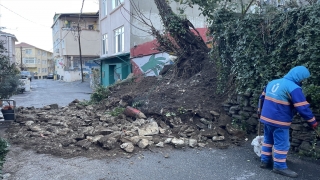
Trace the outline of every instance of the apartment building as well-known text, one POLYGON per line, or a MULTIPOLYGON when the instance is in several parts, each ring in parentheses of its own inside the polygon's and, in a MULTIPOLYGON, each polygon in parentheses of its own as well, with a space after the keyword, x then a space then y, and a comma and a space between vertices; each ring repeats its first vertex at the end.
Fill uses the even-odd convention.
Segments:
POLYGON ((42 79, 46 77, 49 73, 53 73, 54 71, 54 66, 52 66, 53 62, 53 53, 49 51, 44 50, 24 42, 15 45, 15 49, 17 61, 16 62, 19 67, 22 67, 22 70, 26 70, 31 72, 32 73, 34 78, 42 79))
POLYGON ((101 85, 107 86, 114 83, 119 80, 125 79, 131 72, 130 55, 130 22, 126 21, 126 19, 130 20, 130 15, 124 12, 124 8, 126 9, 130 9, 130 5, 129 1, 119 0, 100 0, 99 19, 100 23, 100 33, 99 38, 101 42, 101 48, 100 58, 94 60, 94 62, 98 62, 100 64, 101 78, 101 85))
POLYGON ((82 13, 80 16, 80 13, 65 13, 55 14, 53 20, 52 30, 53 44, 53 53, 55 68, 54 74, 56 74, 58 79, 68 82, 74 81, 82 79, 81 72, 81 64, 82 66, 82 70, 84 74, 89 74, 94 67, 99 67, 95 62, 88 61, 97 58, 100 54, 100 48, 101 40, 100 42, 99 23, 99 14, 96 12, 92 13, 82 13), (81 46, 81 54, 79 48, 81 46))
MULTIPOLYGON (((126 79, 129 74, 133 72, 136 75, 140 75, 153 76, 159 73, 165 64, 172 63, 168 52, 160 52, 155 49, 156 39, 146 32, 151 30, 140 21, 133 16, 142 15, 147 17, 149 22, 153 24, 153 26, 160 30, 163 29, 157 8, 153 1, 147 1, 149 2, 138 0, 99 0, 99 12, 101 48, 100 58, 92 60, 100 64, 101 76, 101 85, 108 86, 120 80, 126 79)), ((186 16, 193 24, 205 39, 206 23, 204 16, 199 16, 200 12, 197 7, 192 8, 186 8, 186 16)), ((175 12, 179 12, 179 4, 172 1, 170 5, 175 12)))
POLYGON ((2 54, 9 58, 11 64, 15 63, 16 61, 15 46, 15 42, 17 42, 18 41, 15 35, 1 31, 0 32, 0 42, 2 42, 4 47, 7 50, 2 54))

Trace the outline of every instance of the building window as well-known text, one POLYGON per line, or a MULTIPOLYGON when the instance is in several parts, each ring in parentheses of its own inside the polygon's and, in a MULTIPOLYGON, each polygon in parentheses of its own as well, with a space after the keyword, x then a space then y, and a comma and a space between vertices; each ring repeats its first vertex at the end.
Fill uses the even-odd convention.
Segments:
POLYGON ((108 41, 107 34, 104 34, 102 38, 102 49, 103 47, 102 51, 103 55, 106 54, 108 54, 108 41))
POLYGON ((46 64, 46 60, 42 60, 42 64, 46 64))
POLYGON ((41 73, 41 68, 38 68, 38 73, 41 73))
POLYGON ((26 57, 24 58, 23 59, 24 63, 27 64, 35 64, 36 63, 36 59, 34 58, 30 58, 26 57))
POLYGON ((40 53, 41 55, 40 50, 36 50, 38 51, 38 55, 40 55, 40 53))
POLYGON ((26 49, 25 52, 25 54, 32 54, 32 49, 26 49))
POLYGON ((119 28, 114 31, 115 37, 115 53, 121 52, 124 51, 124 28, 123 26, 119 28))
POLYGON ((42 68, 42 73, 45 73, 45 68, 42 68))
POLYGON ((112 9, 116 8, 117 7, 122 4, 124 0, 112 0, 112 9))
POLYGON ((105 17, 107 14, 107 0, 102 0, 102 17, 105 17))
POLYGON ((40 61, 40 60, 39 58, 37 64, 41 64, 40 61))

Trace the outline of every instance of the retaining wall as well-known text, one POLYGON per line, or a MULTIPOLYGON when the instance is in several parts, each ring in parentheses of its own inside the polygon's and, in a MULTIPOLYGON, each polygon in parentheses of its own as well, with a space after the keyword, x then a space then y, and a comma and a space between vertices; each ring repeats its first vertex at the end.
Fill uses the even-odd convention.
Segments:
MULTIPOLYGON (((223 103, 224 110, 232 119, 233 124, 244 130, 251 134, 258 134, 258 120, 256 110, 257 112, 257 99, 252 97, 258 97, 258 94, 253 94, 247 93, 249 94, 236 95, 232 96, 227 102, 223 103)), ((316 133, 313 129, 309 127, 305 120, 298 115, 296 115, 293 120, 292 124, 290 128, 290 140, 291 150, 305 156, 309 156, 317 158, 320 158, 320 139, 316 137, 316 133)), ((316 118, 319 124, 320 114, 315 114, 316 118)), ((263 136, 263 124, 261 124, 261 133, 263 136)))

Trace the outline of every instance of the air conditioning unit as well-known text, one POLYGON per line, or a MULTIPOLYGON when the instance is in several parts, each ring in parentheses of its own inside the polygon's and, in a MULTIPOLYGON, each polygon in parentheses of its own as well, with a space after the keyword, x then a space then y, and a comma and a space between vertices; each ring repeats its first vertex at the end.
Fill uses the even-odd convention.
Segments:
POLYGON ((91 30, 95 29, 94 28, 94 25, 88 25, 88 29, 91 30))

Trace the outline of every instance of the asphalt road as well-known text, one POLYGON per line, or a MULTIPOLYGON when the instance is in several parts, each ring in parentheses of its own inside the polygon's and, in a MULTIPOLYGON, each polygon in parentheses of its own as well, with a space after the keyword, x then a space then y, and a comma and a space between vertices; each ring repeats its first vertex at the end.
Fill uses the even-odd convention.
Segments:
MULTIPOLYGON (((80 157, 69 159, 65 159, 49 155, 37 154, 30 150, 24 150, 17 146, 11 146, 3 170, 5 179, 14 180, 41 180, 45 179, 56 180, 107 180, 112 179, 131 180, 193 180, 197 179, 210 180, 283 180, 292 179, 273 173, 269 170, 259 168, 259 160, 250 144, 252 138, 251 137, 243 147, 233 147, 226 149, 190 149, 192 148, 183 149, 157 148, 152 151, 143 151, 134 155, 130 158, 91 159, 80 157)), ((19 105, 41 107, 48 104, 57 103, 62 106, 66 105, 74 99, 84 99, 89 98, 90 89, 88 84, 79 82, 69 83, 58 82, 50 80, 35 80, 32 84, 34 89, 30 92, 13 97, 19 105)), ((320 180, 320 166, 310 161, 302 160, 295 156, 289 155, 288 160, 289 167, 299 173, 298 179, 303 180, 320 180)))
POLYGON ((82 99, 89 100, 90 98, 90 94, 92 93, 92 89, 91 89, 88 81, 83 82, 79 81, 71 82, 69 83, 61 81, 55 81, 51 79, 33 79, 31 82, 31 90, 22 94, 14 95, 11 99, 15 100, 18 106, 23 106, 28 107, 33 106, 37 108, 43 107, 43 106, 55 103, 59 104, 61 106, 66 106, 75 99, 84 100, 82 99))

